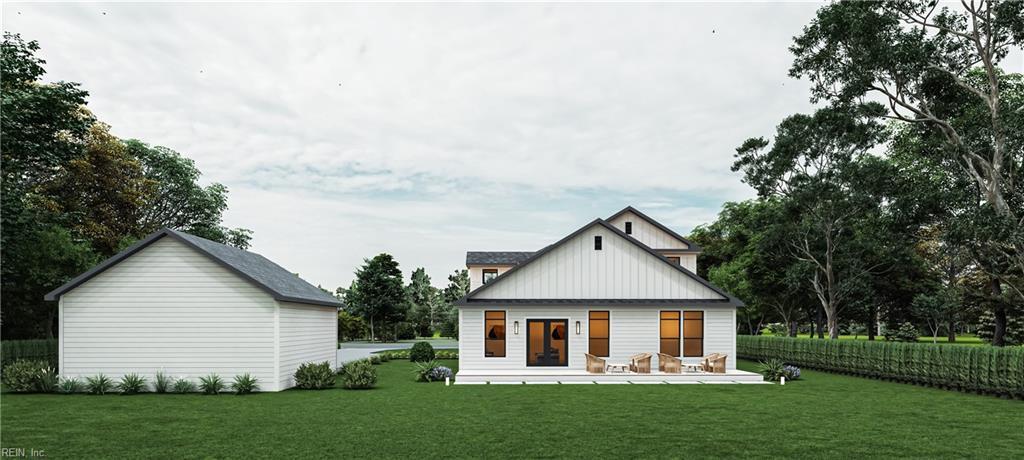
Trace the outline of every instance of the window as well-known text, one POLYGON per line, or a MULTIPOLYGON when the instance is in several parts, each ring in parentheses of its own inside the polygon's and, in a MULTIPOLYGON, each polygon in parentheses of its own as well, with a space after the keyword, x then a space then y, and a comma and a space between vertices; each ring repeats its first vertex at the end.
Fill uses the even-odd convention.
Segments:
POLYGON ((506 357, 505 330, 505 311, 485 311, 485 357, 506 357))
POLYGON ((498 269, 488 269, 486 268, 482 270, 482 282, 485 284, 497 277, 498 273, 498 269))
POLYGON ((685 311, 683 314, 683 357, 699 357, 703 356, 703 311, 685 311))
POLYGON ((610 332, 609 311, 589 311, 589 324, 588 328, 589 340, 589 353, 595 356, 604 357, 609 357, 609 340, 610 332))
POLYGON ((669 256, 668 258, 667 256, 668 261, 677 265, 680 265, 680 257, 673 256, 669 256))
POLYGON ((602 250, 602 237, 600 236, 595 236, 594 239, 594 249, 597 250, 602 250))
POLYGON ((628 234, 632 234, 632 222, 627 221, 626 223, 625 221, 625 233, 628 234))
POLYGON ((676 357, 680 356, 680 311, 660 311, 660 352, 672 356, 676 357))

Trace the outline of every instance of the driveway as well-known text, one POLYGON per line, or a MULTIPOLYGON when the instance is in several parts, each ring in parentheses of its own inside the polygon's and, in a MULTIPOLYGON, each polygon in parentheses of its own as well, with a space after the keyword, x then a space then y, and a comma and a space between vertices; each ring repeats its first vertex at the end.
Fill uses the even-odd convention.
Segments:
POLYGON ((364 359, 368 357, 375 352, 387 350, 398 350, 411 348, 414 343, 421 341, 425 341, 429 343, 436 349, 458 349, 458 341, 453 339, 431 339, 429 340, 411 340, 387 343, 369 342, 342 342, 337 352, 337 358, 339 365, 343 363, 364 359))

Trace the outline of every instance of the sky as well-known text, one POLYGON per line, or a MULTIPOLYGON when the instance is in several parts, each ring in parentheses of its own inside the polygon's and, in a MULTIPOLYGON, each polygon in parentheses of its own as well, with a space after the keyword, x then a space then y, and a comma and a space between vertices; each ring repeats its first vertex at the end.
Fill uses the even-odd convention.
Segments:
POLYGON ((415 267, 425 267, 435 286, 443 286, 471 250, 538 250, 593 220, 631 205, 685 235, 696 226, 713 221, 723 203, 755 196, 730 168, 735 149, 748 137, 770 136, 784 116, 811 110, 807 82, 789 78, 790 44, 819 6, 813 3, 703 3, 634 5, 540 4, 371 4, 17 4, 3 4, 3 29, 39 42, 49 81, 77 81, 90 93, 88 107, 120 137, 169 147, 196 161, 205 183, 222 182, 230 191, 224 225, 253 229, 252 250, 326 288, 349 285, 363 259, 386 251, 397 259, 407 278, 415 267))

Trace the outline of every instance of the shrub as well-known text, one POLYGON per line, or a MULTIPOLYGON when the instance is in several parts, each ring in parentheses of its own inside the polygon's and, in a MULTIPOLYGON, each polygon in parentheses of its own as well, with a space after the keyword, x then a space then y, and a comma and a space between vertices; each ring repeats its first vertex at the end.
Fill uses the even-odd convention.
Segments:
POLYGON ((326 389, 334 386, 335 380, 335 374, 329 362, 325 361, 320 363, 316 363, 310 362, 301 364, 294 374, 295 383, 298 388, 305 389, 326 389))
POLYGON ((6 390, 13 392, 27 392, 38 391, 37 386, 42 371, 49 368, 48 364, 44 361, 36 360, 20 360, 4 366, 0 378, 6 390))
POLYGON ((439 365, 436 361, 431 360, 427 362, 419 362, 415 363, 415 368, 413 372, 416 378, 417 382, 430 382, 430 374, 433 369, 439 365))
POLYGON ((799 368, 795 366, 786 364, 783 368, 783 373, 787 380, 796 380, 800 378, 801 373, 799 368))
POLYGON ((162 371, 158 371, 154 377, 154 385, 153 383, 154 392, 162 394, 167 392, 170 390, 173 383, 171 378, 162 371))
POLYGON ((146 383, 146 378, 134 373, 123 375, 117 387, 121 394, 128 395, 138 394, 144 392, 147 386, 146 383))
POLYGON ((231 387, 235 392, 236 395, 240 395, 252 393, 259 390, 258 379, 248 373, 235 376, 231 387))
POLYGON ((18 361, 42 361, 47 363, 48 367, 56 368, 58 363, 57 355, 58 343, 58 339, 34 339, 30 340, 12 340, 0 342, 0 359, 3 367, 18 361))
POLYGON ((361 360, 346 364, 345 372, 342 378, 343 387, 347 389, 368 389, 374 387, 377 381, 377 375, 376 370, 367 360, 361 360))
POLYGON ((50 367, 46 367, 40 369, 36 375, 34 391, 42 393, 52 393, 57 391, 59 387, 60 379, 56 369, 50 367))
POLYGON ((227 386, 226 382, 218 375, 214 373, 212 373, 204 377, 200 377, 199 390, 203 393, 209 395, 217 395, 224 390, 227 386))
POLYGON ((430 343, 421 341, 414 344, 410 351, 409 359, 414 362, 428 362, 434 360, 435 354, 433 347, 430 343))
POLYGON ((390 354, 384 353, 379 353, 379 354, 374 355, 379 357, 381 362, 387 362, 391 360, 390 354))
POLYGON ((172 389, 174 393, 184 394, 196 392, 197 389, 195 384, 190 380, 182 376, 173 382, 172 389))
POLYGON ((773 358, 759 362, 759 371, 767 380, 774 381, 779 381, 781 377, 785 375, 784 363, 778 359, 773 358))
POLYGON ((372 354, 366 359, 371 363, 369 364, 378 365, 382 363, 382 359, 379 355, 375 354, 372 354))
POLYGON ((115 386, 113 381, 108 377, 103 374, 99 374, 92 377, 86 377, 86 389, 89 394, 98 395, 103 395, 113 390, 115 386))
POLYGON ((797 366, 911 383, 930 385, 959 390, 1020 397, 1024 397, 1024 347, 1011 347, 969 346, 849 340, 823 340, 754 336, 737 336, 737 353, 739 357, 757 360, 779 359, 797 366))
POLYGON ((431 381, 444 381, 446 378, 451 379, 454 375, 451 369, 447 367, 443 366, 435 366, 431 371, 428 376, 431 381))
POLYGON ((458 359, 458 350, 452 349, 442 349, 440 350, 436 350, 435 359, 458 359))
POLYGON ((919 336, 919 332, 916 326, 909 322, 903 322, 897 330, 886 330, 886 340, 900 342, 916 342, 919 336))
POLYGON ((73 378, 63 378, 60 380, 59 389, 60 392, 66 394, 73 394, 82 391, 82 382, 77 378, 71 377, 73 378))

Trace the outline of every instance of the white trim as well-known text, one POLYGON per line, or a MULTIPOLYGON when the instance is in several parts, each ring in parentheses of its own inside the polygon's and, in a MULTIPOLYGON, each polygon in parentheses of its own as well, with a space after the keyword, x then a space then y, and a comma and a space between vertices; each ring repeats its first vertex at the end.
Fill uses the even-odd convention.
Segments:
POLYGON ((278 301, 274 301, 274 336, 273 363, 275 386, 274 391, 281 391, 282 389, 283 383, 280 376, 280 352, 281 348, 280 335, 280 315, 281 303, 278 301))
POLYGON ((58 375, 63 375, 64 363, 64 351, 63 347, 64 343, 64 296, 62 295, 58 300, 58 329, 59 327, 58 336, 58 375))

